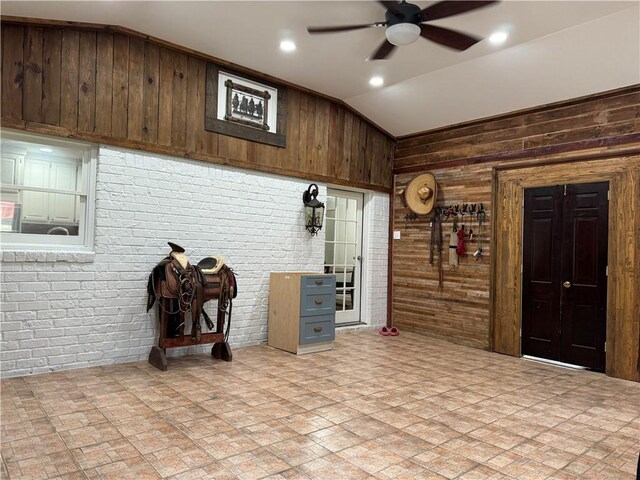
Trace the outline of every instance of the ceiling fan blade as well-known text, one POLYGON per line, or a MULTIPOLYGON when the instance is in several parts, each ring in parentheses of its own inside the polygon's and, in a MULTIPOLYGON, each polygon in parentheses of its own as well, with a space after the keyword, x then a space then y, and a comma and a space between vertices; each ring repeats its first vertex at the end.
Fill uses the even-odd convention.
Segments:
POLYGON ((308 27, 307 29, 308 33, 312 34, 325 33, 331 33, 347 31, 375 27, 384 26, 387 22, 376 22, 376 23, 356 25, 339 26, 327 27, 308 27))
POLYGON ((394 13, 401 13, 399 8, 400 2, 396 1, 384 1, 380 0, 378 3, 382 4, 386 9, 394 13))
POLYGON ((491 1, 442 1, 431 6, 427 7, 420 12, 420 17, 421 21, 429 21, 443 18, 460 14, 487 6, 494 3, 499 3, 495 0, 491 1))
POLYGON ((391 44, 386 38, 385 40, 369 59, 372 60, 379 60, 386 59, 391 53, 395 49, 395 45, 391 44))
POLYGON ((472 37, 465 34, 448 29, 431 25, 427 25, 422 24, 420 36, 437 43, 460 51, 464 51, 477 43, 482 39, 472 37))

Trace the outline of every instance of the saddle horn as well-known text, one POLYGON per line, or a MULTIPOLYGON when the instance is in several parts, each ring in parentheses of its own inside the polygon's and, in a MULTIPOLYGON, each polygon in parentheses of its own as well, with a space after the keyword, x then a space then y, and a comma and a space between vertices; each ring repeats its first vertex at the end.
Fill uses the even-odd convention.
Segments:
POLYGON ((176 244, 171 242, 167 242, 170 247, 171 247, 172 251, 173 252, 184 253, 185 251, 186 250, 182 247, 176 244))

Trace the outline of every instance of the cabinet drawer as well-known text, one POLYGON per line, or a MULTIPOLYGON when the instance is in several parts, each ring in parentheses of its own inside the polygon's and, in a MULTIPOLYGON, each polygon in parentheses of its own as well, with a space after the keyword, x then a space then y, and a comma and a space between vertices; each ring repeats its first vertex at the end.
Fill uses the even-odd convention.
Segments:
POLYGON ((317 288, 324 288, 335 289, 335 283, 336 279, 335 275, 307 275, 302 277, 301 283, 301 287, 303 291, 311 291, 317 288))
POLYGON ((334 315, 320 315, 322 316, 317 316, 301 318, 300 322, 300 335, 299 344, 302 345, 310 344, 320 342, 326 342, 335 340, 335 319, 334 315))
POLYGON ((335 313, 335 289, 328 290, 324 288, 321 292, 314 293, 301 294, 301 310, 300 315, 303 317, 316 315, 331 314, 335 313))

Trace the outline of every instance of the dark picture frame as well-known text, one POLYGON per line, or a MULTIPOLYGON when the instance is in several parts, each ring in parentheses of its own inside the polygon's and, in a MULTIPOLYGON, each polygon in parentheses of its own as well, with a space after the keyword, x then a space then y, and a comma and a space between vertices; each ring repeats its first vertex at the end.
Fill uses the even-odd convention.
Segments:
POLYGON ((270 145, 282 148, 286 148, 286 88, 245 74, 239 73, 212 63, 207 63, 206 82, 205 130, 246 140, 270 145), (277 101, 274 102, 269 90, 277 92, 277 101), (275 109, 275 122, 269 123, 270 113, 273 120, 273 109, 275 109), (219 84, 222 78, 224 82, 224 90, 219 84), (266 88, 262 89, 254 88, 256 84, 266 88), (225 114, 219 119, 221 110, 225 114), (235 78, 225 78, 231 75, 235 78), (241 80, 246 80, 246 84, 241 80))

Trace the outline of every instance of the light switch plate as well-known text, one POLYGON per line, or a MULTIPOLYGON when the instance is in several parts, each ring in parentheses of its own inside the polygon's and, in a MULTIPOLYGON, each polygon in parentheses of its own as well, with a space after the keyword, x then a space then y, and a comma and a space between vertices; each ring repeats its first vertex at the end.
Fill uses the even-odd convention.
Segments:
POLYGON ((394 231, 393 234, 393 239, 396 240, 401 238, 401 232, 399 231, 394 231))

